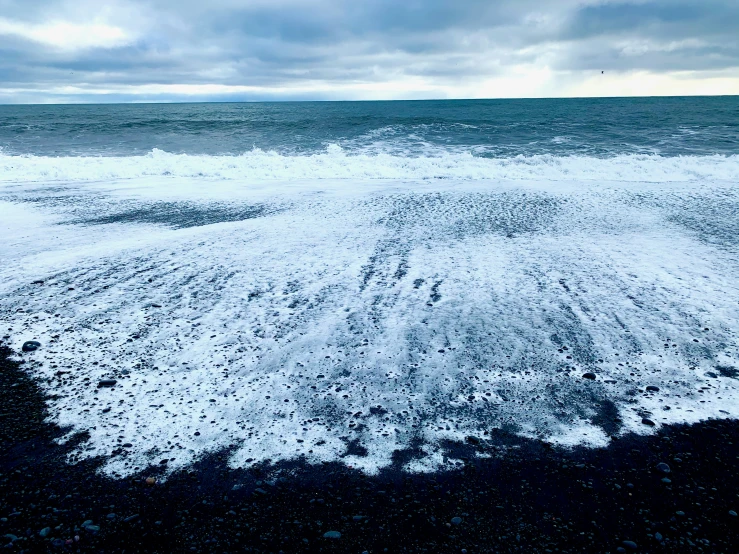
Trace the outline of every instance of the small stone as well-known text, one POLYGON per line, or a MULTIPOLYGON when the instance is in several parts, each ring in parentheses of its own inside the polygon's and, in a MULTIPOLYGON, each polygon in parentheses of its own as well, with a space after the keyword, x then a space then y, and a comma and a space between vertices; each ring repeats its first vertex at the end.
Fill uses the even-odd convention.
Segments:
POLYGON ((650 392, 657 392, 660 390, 659 387, 650 385, 646 387, 646 390, 650 392))
POLYGON ((115 519, 118 516, 114 513, 111 513, 107 515, 107 518, 111 520, 115 519))
POLYGON ((649 426, 654 426, 657 424, 651 420, 647 418, 643 418, 642 421, 643 424, 649 426))
POLYGON ((657 463, 656 469, 666 474, 670 474, 671 470, 668 464, 662 462, 658 464, 657 463))
POLYGON ((630 549, 635 550, 637 549, 637 545, 635 542, 627 540, 626 540, 621 543, 624 545, 624 546, 630 549))
POLYGON ((662 541, 663 537, 660 532, 656 532, 654 535, 654 538, 658 541, 662 541))
POLYGON ((337 531, 327 531, 323 536, 324 538, 333 539, 337 539, 341 538, 341 533, 337 531))
POLYGON ((52 540, 51 543, 54 547, 61 547, 65 545, 65 541, 62 539, 57 538, 52 540))
POLYGON ((734 517, 737 517, 737 512, 733 510, 729 510, 728 514, 734 517))
POLYGON ((114 379, 105 379, 98 382, 98 388, 107 387, 113 387, 118 382, 114 379))
POLYGON ((96 525, 89 525, 84 528, 89 532, 93 533, 97 533, 100 529, 100 527, 96 525))
POLYGON ((676 511, 676 515, 680 516, 684 516, 686 514, 682 511, 676 511))
POLYGON ((145 481, 147 485, 153 485, 156 483, 156 479, 152 477, 148 477, 145 481))
POLYGON ((594 380, 596 379, 596 375, 595 374, 591 372, 586 372, 588 373, 583 374, 582 378, 587 379, 594 380))
POLYGON ((51 528, 49 527, 45 527, 39 532, 39 536, 40 536, 43 538, 47 537, 51 532, 51 528))
POLYGON ((669 484, 671 483, 671 481, 670 479, 665 477, 660 480, 664 483, 669 484))
POLYGON ((454 517, 451 519, 451 523, 454 525, 460 525, 462 522, 463 521, 461 517, 454 517))
POLYGON ((41 343, 37 341, 26 341, 22 346, 22 351, 25 352, 31 352, 35 351, 39 348, 41 347, 41 343))

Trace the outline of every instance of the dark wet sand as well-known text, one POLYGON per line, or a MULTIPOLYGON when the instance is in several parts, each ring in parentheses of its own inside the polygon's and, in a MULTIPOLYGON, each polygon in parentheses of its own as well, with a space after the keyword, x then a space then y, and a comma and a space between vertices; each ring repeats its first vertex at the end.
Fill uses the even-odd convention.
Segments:
POLYGON ((448 445, 448 451, 467 460, 457 471, 422 475, 406 475, 397 469, 412 452, 397 453, 395 467, 370 478, 336 463, 314 466, 299 462, 241 470, 227 468, 228 452, 219 453, 152 485, 145 478, 162 475, 159 467, 127 479, 111 480, 95 473, 102 460, 90 460, 70 465, 64 461, 73 444, 58 447, 53 440, 64 432, 46 422, 43 394, 19 365, 7 359, 8 349, 0 348, 0 537, 8 552, 285 552, 375 553, 380 552, 619 552, 739 552, 739 495, 739 422, 711 421, 691 426, 671 426, 650 437, 624 436, 604 450, 562 450, 504 434, 492 434, 484 442, 448 445), (660 461, 670 465, 670 474, 656 469, 660 461), (323 538, 327 531, 341 532, 340 538, 323 538), (475 451, 491 454, 489 459, 474 458, 475 451), (81 528, 90 519, 93 527, 81 528))

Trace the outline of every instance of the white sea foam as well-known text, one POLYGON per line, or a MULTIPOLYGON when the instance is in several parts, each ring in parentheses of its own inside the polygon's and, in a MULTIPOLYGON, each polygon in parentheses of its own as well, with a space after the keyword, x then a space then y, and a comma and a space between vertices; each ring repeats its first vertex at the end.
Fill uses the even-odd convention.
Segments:
POLYGON ((256 149, 239 156, 215 156, 176 154, 155 150, 145 155, 125 157, 63 157, 13 156, 0 153, 0 182, 97 181, 158 176, 239 180, 252 179, 406 179, 422 180, 437 179, 474 180, 592 180, 650 182, 675 182, 717 180, 737 180, 739 176, 739 156, 699 156, 663 157, 652 155, 621 155, 607 158, 541 155, 494 158, 474 156, 470 153, 433 150, 428 155, 411 157, 386 154, 349 154, 336 145, 330 145, 325 152, 307 155, 283 155, 256 149))
MULTIPOLYGON (((0 187, 0 317, 16 348, 33 337, 44 344, 38 352, 24 355, 47 390, 51 420, 92 437, 73 456, 111 455, 105 470, 121 475, 167 458, 177 468, 217 449, 234 446, 233 465, 306 457, 308 461, 339 460, 372 473, 391 464, 396 449, 419 448, 405 469, 424 472, 445 466, 454 455, 445 445, 472 435, 484 441, 491 430, 502 429, 566 446, 607 444, 610 434, 651 432, 641 418, 661 424, 739 415, 739 381, 733 376, 739 350, 739 237, 736 218, 739 192, 731 182, 611 184, 589 179, 490 182, 407 182, 311 181, 303 187, 209 178, 142 177, 156 160, 177 175, 191 175, 186 161, 210 159, 155 153, 119 182, 81 183, 73 180, 103 178, 92 166, 113 171, 120 159, 93 159, 64 183, 26 183, 34 158, 16 180, 0 187), (119 380, 113 389, 95 387, 103 377, 119 380), (596 372, 597 381, 581 379, 585 371, 596 372)), ((300 161, 255 153, 242 157, 264 172, 266 158, 277 175, 360 172, 338 152, 300 161)), ((723 178, 732 173, 733 158, 717 158, 712 169, 707 159, 642 160, 653 165, 649 179, 624 161, 621 171, 656 182, 659 163, 663 179, 692 180, 701 172, 723 178)), ((516 171, 542 166, 521 161, 516 171)), ((419 167, 395 167, 408 176, 419 167)))

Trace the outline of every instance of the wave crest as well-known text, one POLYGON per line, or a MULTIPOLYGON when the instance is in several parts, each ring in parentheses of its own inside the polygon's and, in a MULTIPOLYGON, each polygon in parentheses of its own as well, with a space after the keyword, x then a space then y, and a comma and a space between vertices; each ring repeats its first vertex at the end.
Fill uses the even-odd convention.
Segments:
POLYGON ((208 155, 174 154, 156 149, 144 155, 124 157, 51 157, 27 155, 15 156, 0 153, 0 182, 72 181, 98 181, 158 176, 197 178, 272 180, 316 179, 388 179, 421 180, 444 179, 469 180, 618 181, 659 182, 739 179, 739 155, 730 155, 664 157, 653 155, 622 155, 606 158, 582 156, 523 155, 505 158, 488 158, 475 156, 469 153, 441 152, 436 155, 411 157, 386 154, 349 154, 333 143, 324 152, 302 155, 287 155, 256 149, 237 155, 212 156, 208 155))

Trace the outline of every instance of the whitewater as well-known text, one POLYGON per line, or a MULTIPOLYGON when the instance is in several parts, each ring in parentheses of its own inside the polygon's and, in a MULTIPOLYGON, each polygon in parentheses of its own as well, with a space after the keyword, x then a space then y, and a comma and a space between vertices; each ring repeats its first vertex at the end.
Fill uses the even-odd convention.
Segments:
POLYGON ((46 392, 50 420, 67 430, 62 442, 87 432, 69 461, 104 455, 106 472, 120 477, 161 462, 174 471, 213 451, 229 449, 233 467, 288 460, 338 461, 372 474, 392 466, 410 472, 440 470, 460 463, 453 444, 484 440, 497 429, 563 446, 601 447, 624 433, 651 433, 667 424, 739 416, 739 290, 738 155, 668 156, 633 154, 606 157, 535 155, 491 159, 453 150, 423 156, 355 154, 331 144, 322 151, 297 156, 255 149, 235 156, 178 154, 155 150, 135 157, 0 155, 0 314, 6 337, 46 392), (19 354, 27 339, 43 344, 36 352, 19 354), (114 387, 97 387, 105 378, 117 381, 114 387))
POLYGON ((596 157, 574 154, 563 156, 547 154, 520 155, 502 158, 477 156, 469 151, 436 147, 424 149, 424 155, 394 155, 381 148, 365 153, 353 153, 332 142, 324 150, 303 155, 290 155, 256 148, 239 155, 207 155, 177 154, 155 149, 144 155, 116 157, 96 156, 78 156, 70 157, 0 154, 0 182, 75 181, 96 181, 160 176, 235 180, 290 179, 396 179, 419 180, 445 179, 468 180, 596 180, 650 182, 691 181, 704 179, 735 180, 739 179, 739 155, 718 154, 706 156, 689 155, 668 157, 652 154, 622 154, 606 157, 596 157))

